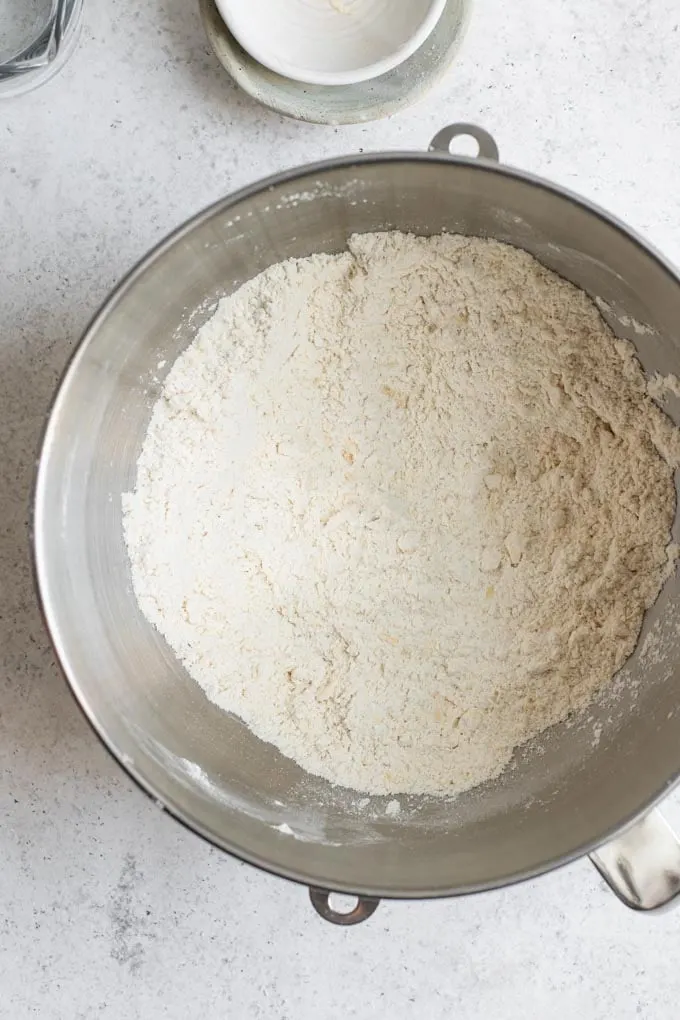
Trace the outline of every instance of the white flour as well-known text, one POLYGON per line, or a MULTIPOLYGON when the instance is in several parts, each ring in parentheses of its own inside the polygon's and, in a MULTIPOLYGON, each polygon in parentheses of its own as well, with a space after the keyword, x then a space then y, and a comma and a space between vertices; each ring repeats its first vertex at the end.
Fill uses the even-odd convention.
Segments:
POLYGON ((210 698, 311 772, 366 793, 443 793, 460 791, 502 771, 516 746, 581 707, 612 677, 634 648, 645 609, 653 602, 677 555, 669 543, 674 510, 672 471, 680 452, 677 430, 646 394, 646 380, 628 344, 616 341, 589 298, 522 252, 490 241, 449 236, 422 239, 394 233, 353 237, 349 253, 279 263, 226 299, 169 373, 139 459, 136 491, 125 497, 125 526, 137 601, 210 698))

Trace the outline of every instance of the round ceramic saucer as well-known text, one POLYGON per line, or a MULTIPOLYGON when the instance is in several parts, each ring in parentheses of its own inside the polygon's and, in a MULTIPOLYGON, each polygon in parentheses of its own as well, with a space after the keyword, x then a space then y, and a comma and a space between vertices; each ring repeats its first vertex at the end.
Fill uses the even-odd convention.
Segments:
POLYGON ((469 0, 448 0, 436 26, 420 48, 396 68, 378 77, 351 85, 314 85, 297 82, 271 71, 253 59, 237 42, 224 23, 213 0, 200 0, 201 15, 208 39, 218 59, 236 83, 248 94, 262 104, 289 117, 314 123, 339 125, 371 121, 391 115, 421 99, 439 80, 451 64, 465 31, 469 10, 469 0))

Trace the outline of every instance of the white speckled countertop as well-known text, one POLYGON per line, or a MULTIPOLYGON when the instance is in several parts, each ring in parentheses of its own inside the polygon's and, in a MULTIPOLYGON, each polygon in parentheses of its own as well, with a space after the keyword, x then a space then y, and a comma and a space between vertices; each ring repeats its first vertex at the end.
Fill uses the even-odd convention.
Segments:
MULTIPOLYGON (((680 33, 677 0, 524 0, 520 3, 478 0, 460 58, 434 96, 392 121, 338 130, 283 121, 236 92, 208 49, 192 0, 87 2, 80 47, 61 75, 33 94, 0 104, 0 639, 3 693, 0 703, 0 1018, 55 1020, 185 1020, 219 1018, 289 1020, 384 1017, 513 1020, 547 1016, 568 1020, 672 1020, 680 999, 680 909, 655 918, 626 912, 585 861, 516 888, 450 902, 382 903, 371 921, 352 929, 335 929, 313 914, 305 890, 258 872, 207 846, 154 807, 108 757, 79 714, 54 664, 33 597, 26 537, 28 495, 40 429, 57 376, 89 317, 121 274, 171 227, 229 190, 290 164, 361 149, 424 147, 440 125, 456 120, 476 121, 494 132, 505 160, 543 174, 605 205, 680 263, 680 33)), ((666 813, 680 820, 680 796, 674 795, 666 813)))

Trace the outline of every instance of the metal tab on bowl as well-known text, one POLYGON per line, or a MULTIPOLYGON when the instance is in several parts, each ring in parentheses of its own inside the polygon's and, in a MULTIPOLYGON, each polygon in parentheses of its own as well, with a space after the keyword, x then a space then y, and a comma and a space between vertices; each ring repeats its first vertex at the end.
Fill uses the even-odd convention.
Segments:
POLYGON ((333 894, 331 891, 310 886, 309 893, 312 904, 319 915, 325 920, 337 925, 348 926, 360 923, 368 919, 376 910, 380 901, 377 897, 357 896, 354 908, 345 912, 337 910, 331 905, 330 899, 333 894))
POLYGON ((475 125, 468 123, 457 123, 447 126, 440 130, 431 141, 427 151, 451 154, 450 144, 454 139, 464 137, 472 137, 478 145, 478 151, 475 158, 487 159, 495 162, 499 162, 499 152, 496 142, 490 133, 475 125))

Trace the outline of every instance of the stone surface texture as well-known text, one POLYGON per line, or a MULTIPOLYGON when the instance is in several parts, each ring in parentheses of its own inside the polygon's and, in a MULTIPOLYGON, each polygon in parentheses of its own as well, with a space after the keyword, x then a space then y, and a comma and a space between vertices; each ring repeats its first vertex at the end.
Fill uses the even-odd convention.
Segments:
MULTIPOLYGON (((680 263, 680 76, 680 11, 675 0, 524 0, 520 3, 477 0, 464 47, 444 82, 421 105, 386 122, 340 129, 288 122, 260 108, 233 87, 206 45, 195 2, 181 0, 86 2, 79 47, 61 74, 36 92, 0 103, 0 882, 0 1017, 15 1020, 145 1020, 399 1018, 520 1020, 549 1016, 559 1020, 672 1020, 680 997, 680 910, 655 917, 635 915, 619 904, 586 860, 518 887, 456 901, 383 903, 370 921, 354 929, 333 928, 314 915, 305 890, 232 860, 181 828, 138 791, 106 753, 82 718, 59 675, 36 606, 27 551, 28 502, 39 435, 58 376, 89 318, 118 278, 175 225, 224 193, 283 167, 358 150, 423 148, 439 127, 456 120, 477 122, 494 133, 504 160, 542 174, 603 204, 680 263)), ((680 796, 668 801, 667 814, 680 821, 680 796)))

